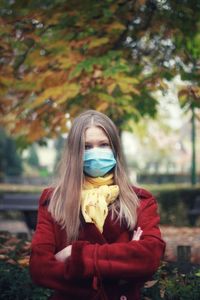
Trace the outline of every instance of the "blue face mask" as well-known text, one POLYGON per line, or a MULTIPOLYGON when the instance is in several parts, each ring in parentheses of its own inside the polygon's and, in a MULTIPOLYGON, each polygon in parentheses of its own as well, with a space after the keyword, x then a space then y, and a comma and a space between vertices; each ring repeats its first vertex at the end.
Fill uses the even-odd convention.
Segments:
POLYGON ((113 154, 112 150, 108 148, 107 149, 101 148, 91 148, 93 149, 85 150, 83 160, 83 168, 85 173, 92 177, 99 177, 103 176, 107 173, 116 165, 116 161, 113 154))

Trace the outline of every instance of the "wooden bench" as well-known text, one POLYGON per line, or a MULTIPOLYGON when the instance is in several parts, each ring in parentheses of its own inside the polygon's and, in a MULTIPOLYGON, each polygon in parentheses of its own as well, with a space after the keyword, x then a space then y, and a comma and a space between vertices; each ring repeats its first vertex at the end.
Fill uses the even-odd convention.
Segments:
POLYGON ((197 221, 198 216, 200 216, 200 196, 197 196, 195 199, 194 205, 193 208, 188 211, 188 214, 190 225, 194 226, 196 223, 196 219, 197 221))
POLYGON ((29 230, 35 230, 37 219, 38 202, 39 200, 40 194, 22 193, 5 193, 0 195, 0 211, 20 211, 23 213, 26 224, 28 226, 29 230))

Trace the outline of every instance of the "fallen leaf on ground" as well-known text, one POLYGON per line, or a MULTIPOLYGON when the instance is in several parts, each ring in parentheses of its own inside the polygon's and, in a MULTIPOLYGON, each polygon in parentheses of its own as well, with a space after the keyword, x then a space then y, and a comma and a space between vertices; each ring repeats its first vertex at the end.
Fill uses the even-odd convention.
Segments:
POLYGON ((151 280, 153 281, 149 281, 145 282, 144 287, 146 288, 150 288, 155 285, 158 281, 159 280, 151 280))
POLYGON ((18 264, 21 266, 25 267, 29 265, 29 257, 27 257, 17 260, 18 264))

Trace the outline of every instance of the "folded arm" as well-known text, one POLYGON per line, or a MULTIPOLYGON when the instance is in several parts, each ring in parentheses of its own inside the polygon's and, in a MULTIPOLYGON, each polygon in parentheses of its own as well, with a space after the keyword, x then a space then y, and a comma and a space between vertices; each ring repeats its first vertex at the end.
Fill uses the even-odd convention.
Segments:
POLYGON ((133 240, 127 243, 121 243, 105 244, 101 245, 97 244, 91 244, 77 241, 72 244, 72 254, 70 258, 71 263, 74 267, 71 275, 81 277, 91 277, 99 274, 103 278, 117 278, 122 279, 148 277, 155 273, 160 263, 160 260, 164 252, 165 244, 161 238, 160 231, 158 227, 159 221, 159 217, 157 213, 157 205, 154 198, 152 197, 143 203, 142 202, 142 207, 139 213, 137 226, 140 227, 143 232, 140 241, 133 240))

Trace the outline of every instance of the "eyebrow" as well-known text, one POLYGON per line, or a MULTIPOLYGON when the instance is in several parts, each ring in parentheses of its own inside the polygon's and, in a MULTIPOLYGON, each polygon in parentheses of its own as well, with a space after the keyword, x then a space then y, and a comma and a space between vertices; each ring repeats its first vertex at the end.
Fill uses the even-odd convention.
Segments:
MULTIPOLYGON (((110 145, 110 143, 109 139, 104 139, 102 140, 98 140, 98 143, 109 143, 110 145)), ((85 141, 85 144, 89 144, 93 142, 94 141, 85 141)))

